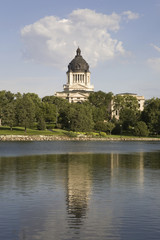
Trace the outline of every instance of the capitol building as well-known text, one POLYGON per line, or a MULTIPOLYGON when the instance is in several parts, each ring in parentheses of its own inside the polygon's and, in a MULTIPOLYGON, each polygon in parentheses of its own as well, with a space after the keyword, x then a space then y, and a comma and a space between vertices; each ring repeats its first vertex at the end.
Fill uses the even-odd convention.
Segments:
POLYGON ((90 93, 93 92, 94 92, 94 87, 95 86, 91 85, 90 78, 89 64, 85 61, 81 54, 81 51, 79 47, 78 47, 75 58, 70 62, 68 66, 67 77, 67 82, 63 87, 63 91, 61 92, 56 92, 55 95, 56 97, 60 97, 64 99, 67 99, 70 103, 73 102, 82 102, 88 99, 90 93))
MULTIPOLYGON (((57 97, 64 98, 62 99, 67 99, 70 103, 74 102, 74 103, 78 102, 82 102, 87 100, 90 94, 90 93, 94 92, 94 87, 91 83, 91 75, 89 69, 89 65, 84 59, 81 54, 81 51, 79 47, 78 48, 76 52, 76 55, 73 60, 69 63, 68 67, 67 76, 67 82, 63 87, 63 91, 61 92, 56 92, 55 95, 57 97)), ((137 99, 140 111, 143 111, 144 107, 144 103, 145 101, 144 96, 138 96, 137 94, 129 93, 122 93, 117 95, 125 96, 129 95, 134 97, 137 99)), ((110 106, 110 110, 112 113, 112 118, 113 116, 118 119, 119 119, 119 112, 118 110, 114 110, 114 102, 112 99, 110 106)))

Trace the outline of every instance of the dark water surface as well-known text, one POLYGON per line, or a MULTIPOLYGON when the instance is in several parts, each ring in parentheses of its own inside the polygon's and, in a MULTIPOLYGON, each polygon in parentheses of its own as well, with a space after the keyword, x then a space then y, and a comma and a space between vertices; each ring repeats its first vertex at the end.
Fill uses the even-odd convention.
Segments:
POLYGON ((0 240, 72 240, 70 239, 79 240, 144 240, 160 239, 160 142, 50 142, 30 142, 26 143, 10 142, 0 142, 0 240))
POLYGON ((13 156, 40 155, 49 154, 82 153, 127 153, 146 152, 159 151, 160 149, 160 142, 149 142, 129 141, 125 142, 117 141, 64 141, 38 142, 34 141, 36 142, 0 142, 0 157, 5 156, 13 156))

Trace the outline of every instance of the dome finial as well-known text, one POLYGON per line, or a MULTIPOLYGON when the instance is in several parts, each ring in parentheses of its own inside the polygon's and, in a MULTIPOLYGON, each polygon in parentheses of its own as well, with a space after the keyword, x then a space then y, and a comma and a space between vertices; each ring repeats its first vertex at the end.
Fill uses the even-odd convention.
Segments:
POLYGON ((77 52, 77 56, 80 56, 81 55, 81 51, 79 47, 78 47, 77 51, 75 52, 77 52))

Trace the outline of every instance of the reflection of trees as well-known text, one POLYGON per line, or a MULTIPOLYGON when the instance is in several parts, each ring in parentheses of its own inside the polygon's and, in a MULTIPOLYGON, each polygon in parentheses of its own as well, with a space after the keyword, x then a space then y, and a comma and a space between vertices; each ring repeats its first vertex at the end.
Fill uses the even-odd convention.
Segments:
MULTIPOLYGON (((140 171, 142 181, 143 175, 143 168, 160 169, 160 152, 151 152, 147 153, 125 154, 111 154, 69 155, 53 155, 18 157, 6 158, 8 157, 0 158, 0 185, 4 187, 5 184, 9 189, 13 187, 13 184, 18 189, 23 192, 29 187, 33 189, 36 188, 40 180, 42 183, 46 181, 52 185, 58 180, 55 179, 62 179, 65 173, 68 177, 68 185, 67 189, 68 193, 67 197, 70 205, 68 205, 69 209, 73 211, 74 210, 70 207, 76 204, 78 210, 78 205, 83 206, 82 209, 86 209, 88 200, 86 202, 80 201, 81 197, 83 200, 88 198, 91 186, 91 176, 96 175, 99 180, 105 181, 105 176, 110 174, 112 178, 118 168, 123 169, 136 169, 140 171), (67 173, 65 172, 67 167, 67 173)), ((125 174, 125 170, 123 173, 123 179, 125 174)))
POLYGON ((112 184, 114 183, 115 179, 119 181, 121 183, 126 184, 132 181, 136 181, 139 185, 139 186, 143 187, 144 177, 144 154, 145 153, 141 152, 136 154, 111 154, 111 180, 112 184), (134 170, 136 171, 130 171, 130 169, 134 170), (118 172, 117 170, 118 168, 118 172))
POLYGON ((43 187, 43 184, 47 184, 52 187, 57 179, 57 178, 61 178, 63 174, 64 174, 62 169, 57 166, 61 165, 61 155, 45 155, 41 156, 36 156, 14 157, 8 157, 0 158, 0 185, 1 185, 6 189, 12 189, 13 187, 22 194, 26 192, 25 191, 37 189, 38 186, 39 188, 40 182, 43 187))

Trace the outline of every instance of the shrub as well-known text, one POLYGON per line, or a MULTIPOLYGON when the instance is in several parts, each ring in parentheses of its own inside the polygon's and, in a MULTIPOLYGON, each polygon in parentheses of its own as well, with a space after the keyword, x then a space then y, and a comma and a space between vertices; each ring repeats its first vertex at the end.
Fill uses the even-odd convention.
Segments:
POLYGON ((102 137, 106 137, 107 136, 105 132, 101 132, 98 134, 102 137))
POLYGON ((149 133, 148 128, 145 122, 141 121, 137 122, 137 123, 134 128, 134 134, 137 136, 148 136, 149 133))
POLYGON ((95 130, 105 132, 109 134, 111 134, 111 133, 115 126, 115 124, 111 122, 97 121, 99 122, 96 122, 95 126, 95 130))
POLYGON ((65 133, 68 137, 77 137, 77 134, 74 132, 70 131, 65 133))
POLYGON ((93 132, 92 131, 90 135, 92 135, 92 137, 95 137, 99 136, 99 133, 93 132))

